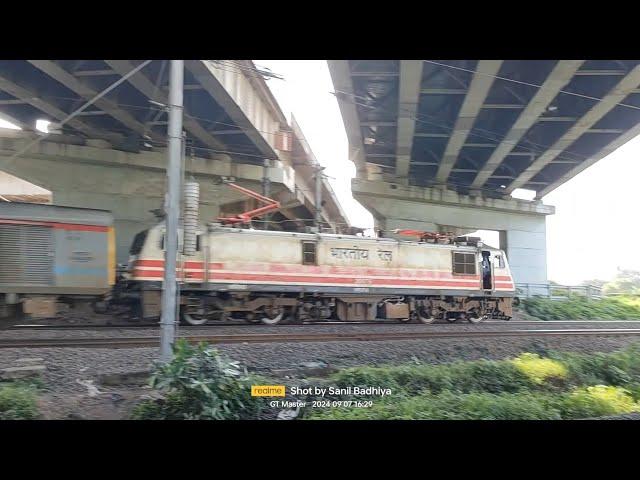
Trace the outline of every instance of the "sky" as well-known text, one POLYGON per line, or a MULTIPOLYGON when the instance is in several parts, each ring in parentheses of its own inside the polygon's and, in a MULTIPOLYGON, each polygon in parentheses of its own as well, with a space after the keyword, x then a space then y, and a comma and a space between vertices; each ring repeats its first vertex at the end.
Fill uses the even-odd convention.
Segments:
MULTIPOLYGON (((556 206, 556 214, 547 217, 547 250, 548 278, 562 284, 578 284, 584 280, 600 279, 609 280, 614 277, 618 268, 635 269, 640 270, 640 248, 636 247, 640 234, 640 202, 638 198, 640 187, 640 138, 639 136, 553 191, 543 199, 543 203, 556 206)), ((354 226, 373 227, 373 218, 350 194, 350 182, 355 173, 355 167, 348 159, 348 144, 337 101, 332 94, 333 87, 326 61, 268 60, 254 60, 257 65, 269 68, 272 72, 282 76, 285 80, 269 79, 268 84, 287 116, 293 113, 319 162, 326 167, 336 194, 354 226)), ((497 246, 498 232, 478 231, 487 244, 497 246)))
MULTIPOLYGON (((585 280, 596 279, 611 280, 619 268, 640 270, 640 249, 636 247, 640 234, 640 204, 638 197, 640 174, 640 137, 637 137, 552 192, 543 199, 544 203, 556 206, 556 214, 547 217, 547 250, 548 278, 562 284, 577 284, 585 280)), ((334 91, 326 60, 254 60, 258 66, 266 67, 285 79, 270 78, 266 81, 288 119, 293 113, 318 161, 326 167, 325 171, 344 210, 353 225, 366 228, 373 228, 373 217, 351 196, 350 183, 355 174, 355 165, 348 160, 348 143, 336 98, 330 92, 334 91)), ((489 245, 497 246, 497 232, 478 231, 478 235, 489 245)), ((0 118, 0 127, 12 127, 0 118)))

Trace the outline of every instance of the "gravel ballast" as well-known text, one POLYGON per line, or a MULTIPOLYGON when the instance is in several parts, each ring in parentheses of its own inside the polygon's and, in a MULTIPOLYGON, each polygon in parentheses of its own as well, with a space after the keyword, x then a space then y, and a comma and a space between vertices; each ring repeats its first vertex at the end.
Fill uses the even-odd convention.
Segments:
MULTIPOLYGON (((240 344, 218 345, 220 351, 235 360, 241 361, 252 370, 267 373, 272 369, 283 369, 292 368, 304 362, 321 362, 337 367, 368 365, 395 364, 417 361, 435 364, 459 360, 500 359, 515 356, 522 352, 530 352, 544 354, 550 350, 588 352, 611 351, 639 341, 638 337, 554 337, 548 338, 512 337, 508 338, 478 338, 471 340, 462 338, 417 340, 403 340, 380 342, 277 343, 261 344, 240 344)), ((86 380, 98 383, 99 376, 105 374, 136 372, 150 369, 158 353, 158 348, 114 349, 94 348, 90 349, 74 348, 37 348, 37 354, 47 368, 42 377, 47 390, 77 392, 87 392, 86 380)), ((31 355, 31 349, 1 349, 0 354, 0 368, 14 366, 18 359, 31 355)))

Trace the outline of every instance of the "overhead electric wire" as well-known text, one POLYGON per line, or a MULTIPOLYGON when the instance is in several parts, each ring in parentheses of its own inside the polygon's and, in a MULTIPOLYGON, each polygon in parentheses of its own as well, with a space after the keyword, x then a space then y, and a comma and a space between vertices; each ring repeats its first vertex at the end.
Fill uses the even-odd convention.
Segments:
MULTIPOLYGON (((496 79, 507 81, 533 87, 540 89, 543 85, 540 85, 499 76, 464 68, 430 60, 421 60, 424 62, 444 67, 463 71, 479 75, 492 77, 496 79)), ((601 101, 604 99, 574 92, 563 90, 559 90, 559 93, 575 96, 597 101, 601 101)), ((640 110, 638 106, 620 103, 617 103, 618 106, 640 110)))
MULTIPOLYGON (((160 90, 160 83, 163 77, 164 72, 167 64, 167 60, 163 60, 160 67, 152 93, 152 97, 148 100, 154 101, 157 95, 160 90)), ((152 116, 152 110, 149 111, 145 118, 144 123, 145 129, 144 127, 143 137, 152 127, 149 121, 152 116)), ((153 119, 153 122, 156 122, 165 111, 158 111, 153 119)))
POLYGON ((237 61, 233 60, 210 60, 211 62, 218 63, 244 71, 257 73, 262 76, 266 76, 270 78, 275 78, 281 80, 286 80, 282 75, 272 72, 268 67, 264 67, 260 68, 256 63, 254 67, 250 67, 242 64, 237 61))

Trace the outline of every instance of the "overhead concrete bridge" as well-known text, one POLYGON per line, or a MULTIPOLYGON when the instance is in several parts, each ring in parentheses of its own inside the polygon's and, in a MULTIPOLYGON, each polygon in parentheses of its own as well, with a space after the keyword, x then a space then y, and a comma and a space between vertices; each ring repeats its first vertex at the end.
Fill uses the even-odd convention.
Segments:
POLYGON ((482 229, 499 230, 501 247, 507 250, 516 283, 543 283, 547 281, 546 258, 546 216, 554 213, 554 208, 540 202, 543 197, 640 133, 640 61, 623 60, 350 60, 328 62, 349 142, 350 159, 356 164, 357 176, 352 182, 353 194, 374 216, 378 228, 388 232, 396 228, 467 232, 482 229), (510 195, 521 188, 535 191, 535 201, 518 200, 510 195))
MULTIPOLYGON (((136 233, 158 222, 152 211, 162 208, 165 188, 168 86, 169 62, 158 60, 151 62, 59 129, 56 124, 144 62, 139 60, 25 60, 21 61, 0 61, 0 118, 20 127, 22 131, 0 129, 0 170, 50 191, 54 204, 112 210, 115 218, 118 262, 126 261, 131 240, 136 233), (35 130, 37 120, 50 120, 50 136, 23 152, 42 133, 35 130)), ((239 184, 269 195, 280 201, 282 208, 271 216, 271 229, 292 229, 311 225, 315 205, 313 176, 318 164, 295 120, 288 122, 267 86, 268 72, 261 72, 251 61, 209 60, 185 60, 184 127, 186 142, 184 167, 186 178, 193 177, 200 183, 202 221, 212 221, 219 216, 253 208, 242 195, 225 186, 213 185, 218 176, 234 176, 239 184)), ((342 231, 348 223, 329 183, 323 179, 322 221, 327 229, 342 231)))

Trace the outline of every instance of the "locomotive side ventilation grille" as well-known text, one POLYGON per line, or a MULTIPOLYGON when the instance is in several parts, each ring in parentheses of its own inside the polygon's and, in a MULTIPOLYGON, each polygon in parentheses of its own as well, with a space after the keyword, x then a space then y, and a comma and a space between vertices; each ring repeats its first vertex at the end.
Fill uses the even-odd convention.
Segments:
POLYGON ((28 225, 0 225, 0 285, 50 285, 54 282, 52 273, 54 260, 52 239, 53 235, 52 229, 48 227, 28 225))

